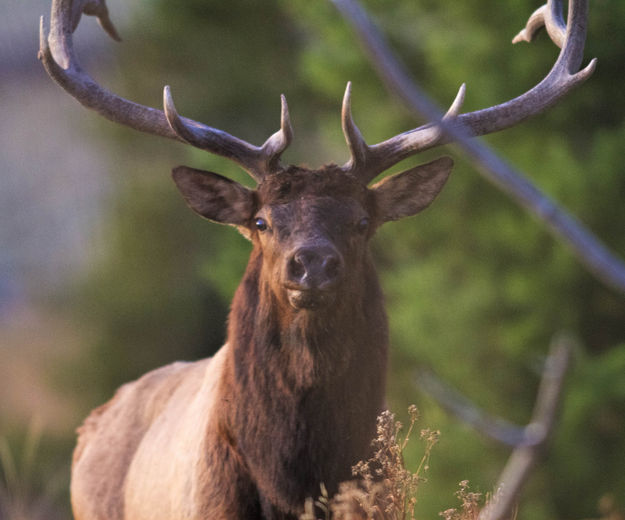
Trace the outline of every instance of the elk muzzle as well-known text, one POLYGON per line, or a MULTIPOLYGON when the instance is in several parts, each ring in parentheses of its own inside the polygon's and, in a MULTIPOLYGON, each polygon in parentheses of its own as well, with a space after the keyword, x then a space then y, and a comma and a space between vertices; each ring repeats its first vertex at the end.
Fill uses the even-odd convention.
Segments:
POLYGON ((340 253, 329 243, 324 244, 306 245, 294 249, 291 254, 286 257, 286 279, 285 284, 290 305, 297 309, 317 309, 330 301, 334 296, 337 286, 342 278, 344 270, 344 262, 340 253))

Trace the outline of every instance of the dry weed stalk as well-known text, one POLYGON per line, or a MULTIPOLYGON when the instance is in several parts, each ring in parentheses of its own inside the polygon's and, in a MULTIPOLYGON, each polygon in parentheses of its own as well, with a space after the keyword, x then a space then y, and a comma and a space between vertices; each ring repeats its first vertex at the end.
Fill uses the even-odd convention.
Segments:
POLYGON ((469 491, 469 483, 466 479, 459 483, 459 488, 454 495, 461 501, 461 506, 458 508, 452 508, 444 511, 438 514, 445 520, 476 520, 478 517, 481 509, 480 504, 483 494, 469 491))
POLYGON ((377 434, 372 443, 373 455, 369 460, 360 462, 351 469, 355 480, 342 483, 337 494, 330 499, 324 486, 320 496, 315 502, 311 499, 307 500, 305 512, 299 520, 320 520, 315 510, 321 511, 325 520, 414 520, 419 485, 427 480, 424 475, 428 469, 430 454, 439 437, 439 432, 428 429, 421 430, 420 437, 425 443, 424 453, 415 473, 405 468, 403 454, 418 419, 418 412, 416 406, 409 406, 410 423, 405 436, 401 435, 403 424, 395 419, 395 415, 388 411, 383 412, 377 419, 377 434))

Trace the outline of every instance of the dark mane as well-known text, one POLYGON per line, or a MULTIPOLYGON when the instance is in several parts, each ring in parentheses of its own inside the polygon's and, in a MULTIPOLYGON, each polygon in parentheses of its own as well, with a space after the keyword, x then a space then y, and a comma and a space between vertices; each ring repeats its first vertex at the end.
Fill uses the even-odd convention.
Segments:
POLYGON ((230 408, 232 429, 236 434, 238 448, 245 456, 252 479, 258 484, 260 500, 267 503, 264 511, 266 518, 273 518, 276 510, 287 511, 294 515, 307 497, 317 495, 321 481, 334 493, 341 481, 349 479, 351 467, 369 451, 374 432, 374 420, 383 404, 387 350, 387 326, 381 291, 371 263, 359 287, 352 287, 332 310, 313 317, 294 316, 286 322, 260 280, 262 259, 253 253, 247 270, 234 298, 230 316, 228 341, 233 347, 233 370, 227 385, 238 398, 236 405, 230 408))

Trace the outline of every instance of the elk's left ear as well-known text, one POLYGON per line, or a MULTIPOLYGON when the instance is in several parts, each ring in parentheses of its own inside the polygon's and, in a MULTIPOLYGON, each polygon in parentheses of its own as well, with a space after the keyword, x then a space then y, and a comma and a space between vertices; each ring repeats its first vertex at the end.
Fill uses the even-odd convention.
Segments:
POLYGON ((445 156, 428 163, 386 178, 372 186, 374 193, 379 214, 384 222, 414 215, 428 207, 441 190, 448 178, 454 163, 450 157, 445 156))
POLYGON ((188 204, 195 212, 208 219, 221 223, 243 226, 247 224, 252 216, 254 205, 254 197, 252 191, 236 182, 214 173, 184 166, 180 166, 173 169, 172 174, 174 181, 188 204))

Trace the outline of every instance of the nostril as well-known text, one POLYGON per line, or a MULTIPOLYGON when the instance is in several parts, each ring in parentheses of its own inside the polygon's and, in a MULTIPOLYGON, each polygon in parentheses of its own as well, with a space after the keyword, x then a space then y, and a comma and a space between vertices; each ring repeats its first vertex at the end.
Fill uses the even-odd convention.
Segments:
POLYGON ((291 279, 299 281, 303 279, 306 273, 306 269, 299 255, 295 254, 297 255, 292 256, 289 262, 288 267, 289 274, 291 279))
POLYGON ((326 276, 329 281, 334 280, 339 277, 341 268, 341 264, 340 259, 336 256, 332 255, 328 256, 324 259, 322 267, 326 276))

